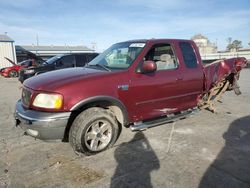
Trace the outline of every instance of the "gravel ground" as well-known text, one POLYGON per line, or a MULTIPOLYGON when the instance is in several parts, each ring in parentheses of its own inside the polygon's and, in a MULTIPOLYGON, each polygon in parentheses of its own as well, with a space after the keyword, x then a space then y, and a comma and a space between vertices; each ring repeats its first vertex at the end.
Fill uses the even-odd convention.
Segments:
POLYGON ((156 187, 169 188, 222 187, 228 188, 233 187, 250 187, 250 80, 250 69, 243 69, 240 81, 242 95, 237 96, 232 92, 228 92, 223 98, 223 102, 217 104, 217 115, 204 110, 190 118, 153 128, 146 131, 136 133, 124 128, 119 139, 114 147, 97 155, 87 157, 75 155, 68 143, 56 142, 46 142, 34 139, 28 136, 24 136, 22 130, 14 126, 13 114, 16 102, 21 96, 21 85, 16 79, 0 77, 0 187, 116 187, 156 187))

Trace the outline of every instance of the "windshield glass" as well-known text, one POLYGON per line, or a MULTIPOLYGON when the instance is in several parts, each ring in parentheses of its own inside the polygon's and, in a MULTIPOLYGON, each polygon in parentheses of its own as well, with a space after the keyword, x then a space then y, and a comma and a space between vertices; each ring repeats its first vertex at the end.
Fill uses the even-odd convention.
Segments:
POLYGON ((94 65, 98 64, 106 67, 110 69, 127 69, 133 62, 137 57, 142 50, 145 45, 145 43, 125 42, 116 44, 113 45, 89 63, 88 65, 94 65))
POLYGON ((47 64, 52 64, 58 59, 62 57, 62 55, 58 55, 53 57, 52 57, 47 60, 46 61, 47 64))

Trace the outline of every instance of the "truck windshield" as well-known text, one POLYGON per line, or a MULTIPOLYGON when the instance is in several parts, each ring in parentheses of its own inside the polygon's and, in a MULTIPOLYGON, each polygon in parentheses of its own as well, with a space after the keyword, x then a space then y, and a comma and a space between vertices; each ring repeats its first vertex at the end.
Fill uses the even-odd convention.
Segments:
POLYGON ((118 43, 113 45, 89 63, 87 64, 90 66, 94 66, 98 64, 103 66, 109 69, 127 69, 134 61, 140 53, 145 45, 145 43, 137 42, 125 42, 121 43, 118 43))

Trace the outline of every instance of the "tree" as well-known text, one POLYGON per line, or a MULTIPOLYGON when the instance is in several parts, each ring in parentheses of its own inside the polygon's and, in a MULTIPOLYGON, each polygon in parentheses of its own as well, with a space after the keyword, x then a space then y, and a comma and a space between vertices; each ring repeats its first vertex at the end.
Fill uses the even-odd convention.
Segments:
POLYGON ((227 40, 228 44, 231 44, 232 42, 232 37, 228 37, 227 40))
POLYGON ((237 51, 241 48, 242 48, 242 41, 238 40, 234 40, 233 42, 228 44, 227 46, 227 50, 233 50, 233 49, 237 51))

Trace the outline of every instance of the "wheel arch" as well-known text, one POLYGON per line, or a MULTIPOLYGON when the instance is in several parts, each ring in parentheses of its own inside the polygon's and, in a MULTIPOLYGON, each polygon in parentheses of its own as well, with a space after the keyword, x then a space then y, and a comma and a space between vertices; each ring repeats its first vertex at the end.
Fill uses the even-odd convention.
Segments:
POLYGON ((125 126, 129 124, 128 113, 126 108, 124 104, 118 99, 113 97, 107 96, 94 96, 96 97, 91 97, 83 100, 74 105, 70 110, 72 112, 68 122, 67 126, 65 130, 64 138, 63 139, 64 141, 68 141, 68 134, 72 124, 75 118, 83 111, 89 108, 94 107, 98 107, 108 109, 110 109, 113 113, 117 120, 120 125, 125 126))
POLYGON ((18 77, 19 76, 19 72, 15 69, 12 69, 8 71, 8 76, 11 77, 12 77, 11 73, 14 72, 15 72, 15 77, 18 77))

